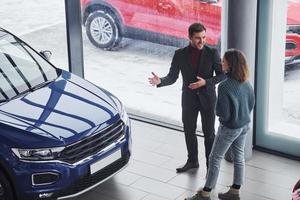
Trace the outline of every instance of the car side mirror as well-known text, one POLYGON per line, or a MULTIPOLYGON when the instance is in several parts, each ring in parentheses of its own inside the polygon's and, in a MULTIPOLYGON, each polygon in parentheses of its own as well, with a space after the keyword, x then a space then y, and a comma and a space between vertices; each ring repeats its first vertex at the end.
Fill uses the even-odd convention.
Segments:
POLYGON ((52 53, 50 50, 44 50, 39 52, 40 54, 41 55, 47 60, 49 61, 51 57, 52 53))

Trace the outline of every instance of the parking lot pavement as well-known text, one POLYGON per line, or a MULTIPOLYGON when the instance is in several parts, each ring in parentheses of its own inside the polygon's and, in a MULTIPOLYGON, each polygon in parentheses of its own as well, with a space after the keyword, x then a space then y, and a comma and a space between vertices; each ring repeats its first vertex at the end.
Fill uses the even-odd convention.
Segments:
POLYGON ((41 0, 1 0, 0 15, 0 27, 7 29, 12 32, 21 35, 35 31, 58 23, 65 22, 65 18, 64 1, 62 0, 53 0, 49 1, 41 0))
POLYGON ((283 119, 287 122, 300 125, 300 74, 300 65, 299 65, 297 66, 296 66, 291 70, 286 73, 286 75, 284 85, 284 89, 283 108, 283 119))

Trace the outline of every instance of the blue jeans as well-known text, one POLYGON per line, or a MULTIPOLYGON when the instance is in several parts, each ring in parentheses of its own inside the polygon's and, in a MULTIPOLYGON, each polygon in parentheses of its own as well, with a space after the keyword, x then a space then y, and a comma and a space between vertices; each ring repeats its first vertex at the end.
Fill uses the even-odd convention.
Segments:
POLYGON ((205 182, 205 187, 210 188, 210 189, 215 188, 219 173, 221 160, 222 160, 225 154, 231 145, 232 150, 234 167, 234 175, 233 184, 242 185, 244 179, 245 173, 245 165, 244 150, 246 138, 247 133, 249 129, 249 124, 237 129, 231 129, 224 126, 220 123, 217 134, 215 138, 211 153, 209 157, 209 166, 206 183, 205 182))

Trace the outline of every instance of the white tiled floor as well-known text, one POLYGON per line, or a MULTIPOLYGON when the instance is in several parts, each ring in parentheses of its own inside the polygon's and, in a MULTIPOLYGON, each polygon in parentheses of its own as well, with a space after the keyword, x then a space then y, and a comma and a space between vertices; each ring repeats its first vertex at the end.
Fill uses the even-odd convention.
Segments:
MULTIPOLYGON (((79 200, 181 200, 188 196, 192 195, 196 190, 204 184, 206 171, 204 153, 203 138, 199 138, 199 149, 200 169, 188 173, 176 174, 175 168, 184 163, 186 159, 186 151, 183 133, 135 121, 132 121, 133 145, 133 154, 130 162, 127 168, 109 180, 92 190, 76 198, 79 200)), ((242 200, 287 200, 291 199, 291 191, 292 187, 300 177, 300 162, 295 161, 260 152, 254 151, 252 160, 246 162, 246 180, 242 190, 242 200)), ((217 192, 226 190, 228 185, 232 183, 232 164, 223 160, 217 186, 213 193, 213 200, 217 198, 217 192)))

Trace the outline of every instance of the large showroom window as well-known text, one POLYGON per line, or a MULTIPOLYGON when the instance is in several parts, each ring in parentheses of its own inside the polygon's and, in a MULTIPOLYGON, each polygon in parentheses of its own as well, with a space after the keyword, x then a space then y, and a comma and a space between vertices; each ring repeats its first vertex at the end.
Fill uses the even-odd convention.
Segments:
POLYGON ((81 0, 83 20, 85 26, 83 29, 83 36, 85 67, 85 78, 104 88, 108 89, 119 97, 125 103, 127 111, 131 114, 146 117, 158 122, 173 124, 181 126, 181 89, 182 81, 180 76, 175 84, 167 87, 159 88, 152 87, 148 82, 148 78, 152 77, 151 72, 155 72, 160 77, 164 76, 168 73, 172 57, 175 50, 188 44, 188 34, 187 32, 189 25, 195 22, 201 22, 207 27, 207 40, 209 44, 220 49, 221 27, 221 1, 215 0, 160 0, 156 1, 150 0, 106 0, 105 4, 93 3, 100 1, 81 0))
POLYGON ((300 108, 299 103, 300 97, 299 93, 300 85, 300 18, 299 12, 300 6, 300 0, 280 1, 260 1, 259 8, 259 19, 258 50, 257 55, 258 59, 257 70, 257 87, 256 134, 256 145, 268 149, 282 153, 295 156, 300 157, 300 108))
MULTIPOLYGON (((221 31, 221 0, 161 0, 157 1, 147 0, 108 0, 103 4, 93 4, 93 2, 101 2, 103 1, 80 0, 82 8, 83 34, 85 78, 98 85, 110 91, 120 98, 124 103, 128 112, 134 116, 143 116, 159 122, 174 124, 181 126, 181 76, 173 86, 158 88, 150 86, 148 79, 153 71, 160 76, 165 76, 168 72, 173 54, 175 50, 188 44, 188 35, 187 30, 190 23, 201 22, 207 27, 207 43, 220 49, 221 31)), ((53 0, 45 2, 43 0, 27 1, 11 0, 2 4, 0 10, 1 26, 19 37, 37 50, 50 50, 52 54, 50 61, 57 67, 69 71, 66 33, 65 2, 60 0, 53 0)), ((198 121, 200 125, 200 115, 198 121)))

